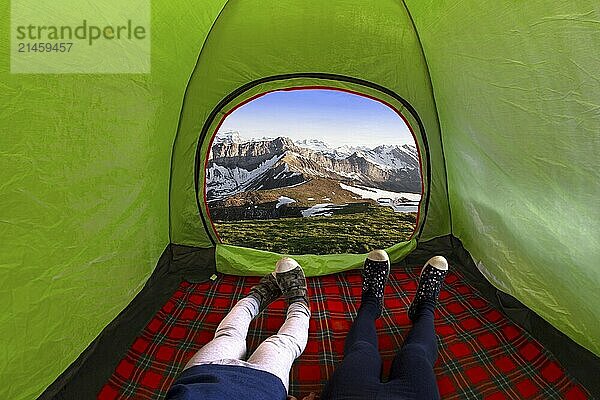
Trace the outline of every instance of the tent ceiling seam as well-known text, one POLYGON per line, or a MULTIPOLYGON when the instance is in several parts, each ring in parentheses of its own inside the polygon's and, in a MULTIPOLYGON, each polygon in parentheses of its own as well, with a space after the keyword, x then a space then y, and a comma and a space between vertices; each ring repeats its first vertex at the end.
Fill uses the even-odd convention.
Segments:
POLYGON ((449 184, 446 159, 445 154, 442 131, 442 126, 438 110, 433 81, 432 79, 428 62, 422 42, 417 28, 409 8, 404 0, 401 1, 407 13, 414 30, 419 47, 424 60, 426 73, 431 87, 431 93, 434 105, 436 119, 439 127, 440 143, 444 168, 444 175, 446 186, 447 201, 450 226, 450 233, 453 234, 453 226, 452 211, 450 203, 449 190, 449 184))
MULTIPOLYGON (((171 231, 172 231, 171 201, 171 197, 173 178, 173 170, 175 149, 181 126, 181 122, 185 106, 186 99, 192 78, 196 72, 201 56, 215 26, 222 15, 230 0, 226 0, 216 17, 212 23, 202 44, 194 65, 191 72, 188 77, 185 88, 180 109, 176 132, 171 151, 171 153, 169 183, 168 203, 169 231, 168 233, 169 237, 169 242, 172 243, 171 231)), ((209 238, 214 246, 216 244, 210 236, 209 238)))

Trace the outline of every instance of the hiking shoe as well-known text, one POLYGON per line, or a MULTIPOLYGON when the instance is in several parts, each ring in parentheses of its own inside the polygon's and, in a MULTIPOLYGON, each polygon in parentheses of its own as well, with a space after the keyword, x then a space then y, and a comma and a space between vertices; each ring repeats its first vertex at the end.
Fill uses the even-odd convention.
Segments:
POLYGON ((277 299, 283 294, 277 283, 275 272, 273 272, 266 275, 261 279, 257 285, 252 287, 248 295, 251 296, 257 300, 259 304, 259 312, 263 310, 271 303, 277 299))
POLYGON ((288 305, 298 301, 305 303, 306 306, 309 306, 307 290, 307 285, 303 269, 293 258, 286 257, 279 260, 276 265, 275 277, 278 285, 282 292, 284 297, 288 303, 288 305))
POLYGON ((362 274, 363 281, 362 288, 362 298, 363 302, 367 298, 376 298, 381 306, 383 300, 384 290, 390 271, 390 263, 388 254, 383 250, 374 250, 367 254, 364 264, 362 274))
POLYGON ((418 288, 414 298, 408 309, 408 316, 413 321, 415 320, 417 312, 421 306, 427 304, 434 308, 435 306, 445 278, 448 271, 448 264, 446 259, 442 256, 434 256, 427 261, 421 272, 418 288))

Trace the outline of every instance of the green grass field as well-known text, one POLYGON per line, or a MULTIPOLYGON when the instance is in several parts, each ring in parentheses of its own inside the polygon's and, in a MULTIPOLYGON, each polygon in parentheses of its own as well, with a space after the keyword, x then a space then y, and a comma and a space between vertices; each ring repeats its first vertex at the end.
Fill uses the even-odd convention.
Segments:
POLYGON ((391 208, 372 205, 363 208, 362 212, 300 218, 288 218, 261 220, 246 220, 230 222, 216 222, 215 226, 224 243, 229 244, 266 250, 286 254, 324 254, 347 253, 364 253, 377 248, 386 248, 407 239, 412 235, 415 225, 416 213, 395 213, 391 208))

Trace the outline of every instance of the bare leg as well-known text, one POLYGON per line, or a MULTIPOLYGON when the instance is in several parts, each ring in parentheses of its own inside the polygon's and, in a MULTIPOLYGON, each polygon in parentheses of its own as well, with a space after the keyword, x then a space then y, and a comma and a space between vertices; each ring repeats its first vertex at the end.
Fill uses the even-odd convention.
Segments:
POLYGON ((268 372, 280 378, 287 390, 289 390, 289 376, 292 365, 296 358, 300 356, 304 350, 307 343, 310 314, 308 307, 302 302, 298 301, 291 304, 288 309, 286 319, 284 323, 276 335, 269 337, 262 343, 258 347, 248 360, 248 362, 260 370, 268 372))
POLYGON ((185 367, 184 370, 196 365, 205 364, 224 359, 242 359, 246 354, 246 338, 249 325, 252 320, 259 312, 259 303, 254 297, 245 297, 237 302, 236 304, 223 319, 217 328, 213 339, 199 350, 190 360, 185 367))

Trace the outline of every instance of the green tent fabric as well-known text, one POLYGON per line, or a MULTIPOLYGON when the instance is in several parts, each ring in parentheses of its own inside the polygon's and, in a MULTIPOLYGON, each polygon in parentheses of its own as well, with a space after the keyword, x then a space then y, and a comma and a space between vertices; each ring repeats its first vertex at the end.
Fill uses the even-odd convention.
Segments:
MULTIPOLYGON (((600 91, 600 8, 596 0, 515 2, 504 0, 484 3, 471 0, 290 1, 270 0, 180 0, 152 4, 152 73, 125 75, 38 75, 9 73, 10 42, 0 41, 0 117, 1 233, 0 288, 1 398, 33 399, 52 383, 140 291, 168 243, 195 248, 216 248, 216 269, 235 274, 262 274, 278 255, 220 244, 204 222, 206 210, 200 197, 204 176, 195 172, 222 116, 242 102, 266 91, 295 87, 321 86, 355 91, 385 101, 400 111, 413 127, 422 156, 425 189, 416 236, 389 249, 397 261, 424 241, 450 234, 461 240, 491 284, 515 297, 581 346, 600 356, 600 271, 595 264, 600 257, 599 211, 600 91)), ((302 263, 313 276, 356 267, 361 255, 313 256, 305 255, 302 263)), ((8 1, 1 4, 0 33, 8 38, 10 26, 8 1)))

